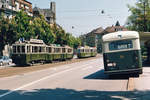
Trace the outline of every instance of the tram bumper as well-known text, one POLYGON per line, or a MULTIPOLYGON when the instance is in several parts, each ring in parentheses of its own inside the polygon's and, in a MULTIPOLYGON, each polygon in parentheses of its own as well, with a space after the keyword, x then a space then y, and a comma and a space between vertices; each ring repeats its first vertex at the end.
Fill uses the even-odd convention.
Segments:
POLYGON ((123 70, 118 70, 108 71, 104 71, 104 74, 110 75, 123 74, 142 74, 143 72, 143 68, 139 68, 135 69, 131 69, 123 70))

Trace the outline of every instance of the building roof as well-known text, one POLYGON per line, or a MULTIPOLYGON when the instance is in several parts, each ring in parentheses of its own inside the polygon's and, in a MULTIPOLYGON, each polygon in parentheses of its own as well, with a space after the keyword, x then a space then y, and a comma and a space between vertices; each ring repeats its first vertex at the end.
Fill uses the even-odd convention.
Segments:
POLYGON ((32 4, 32 3, 26 0, 22 0, 30 4, 32 4))
POLYGON ((42 9, 44 13, 45 16, 48 17, 53 17, 54 13, 49 9, 42 9))
POLYGON ((41 9, 37 7, 34 7, 33 9, 33 13, 34 11, 38 11, 38 12, 46 17, 53 17, 54 15, 54 13, 50 10, 52 9, 41 9))
POLYGON ((102 34, 104 30, 102 27, 98 27, 100 28, 95 29, 88 33, 89 34, 102 34))
POLYGON ((128 29, 122 26, 110 26, 112 27, 108 27, 103 31, 106 33, 110 33, 118 31, 127 31, 128 29))

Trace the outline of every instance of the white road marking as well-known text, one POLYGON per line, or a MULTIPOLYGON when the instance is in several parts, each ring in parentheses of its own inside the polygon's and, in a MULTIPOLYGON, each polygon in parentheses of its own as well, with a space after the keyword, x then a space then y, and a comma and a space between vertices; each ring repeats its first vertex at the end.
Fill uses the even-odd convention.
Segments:
POLYGON ((93 63, 94 61, 92 63, 84 65, 77 67, 65 70, 61 72, 56 73, 42 78, 42 79, 37 80, 30 83, 24 85, 11 91, 5 93, 0 95, 0 99, 1 98, 14 92, 24 88, 30 86, 39 82, 50 78, 64 73, 74 70, 78 69, 82 67, 87 66, 93 63))
POLYGON ((88 67, 81 69, 83 70, 87 70, 92 68, 94 67, 90 66, 88 67))

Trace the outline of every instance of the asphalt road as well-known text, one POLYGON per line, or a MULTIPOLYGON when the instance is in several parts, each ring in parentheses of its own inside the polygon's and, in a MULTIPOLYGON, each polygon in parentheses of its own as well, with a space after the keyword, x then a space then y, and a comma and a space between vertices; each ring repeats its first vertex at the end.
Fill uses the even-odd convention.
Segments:
MULTIPOLYGON (((111 79, 108 78, 108 76, 104 75, 103 70, 103 61, 102 57, 99 58, 95 59, 86 61, 78 62, 70 64, 62 65, 58 67, 54 68, 50 68, 45 70, 38 71, 25 74, 22 74, 10 77, 4 78, 0 78, 0 100, 113 100, 138 100, 136 99, 143 100, 147 100, 148 97, 150 93, 149 91, 142 87, 145 80, 144 78, 145 72, 142 77, 142 75, 138 78, 134 78, 135 91, 127 91, 127 88, 128 78, 124 77, 119 77, 111 79)), ((149 71, 145 73, 147 74, 150 74, 150 70, 146 69, 144 67, 144 71, 149 71)), ((147 78, 148 81, 150 77, 150 75, 147 78)), ((150 87, 150 84, 149 86, 147 82, 147 87, 150 87)))

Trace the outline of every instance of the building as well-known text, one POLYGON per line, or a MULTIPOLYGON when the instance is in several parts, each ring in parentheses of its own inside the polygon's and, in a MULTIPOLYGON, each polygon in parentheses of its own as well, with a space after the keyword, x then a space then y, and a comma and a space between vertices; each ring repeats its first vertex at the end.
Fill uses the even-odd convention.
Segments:
POLYGON ((128 29, 123 26, 120 26, 119 21, 117 21, 115 26, 113 25, 106 28, 105 29, 103 32, 103 34, 106 34, 119 31, 127 31, 128 29))
POLYGON ((94 30, 87 34, 86 35, 86 45, 90 46, 91 47, 97 47, 97 51, 99 52, 103 51, 102 50, 101 46, 102 47, 101 45, 101 41, 100 40, 102 36, 102 34, 104 30, 102 27, 98 27, 100 28, 94 29, 94 30))
POLYGON ((46 21, 47 21, 47 23, 51 24, 55 24, 56 22, 56 6, 55 2, 51 2, 50 4, 50 8, 48 9, 41 9, 37 7, 34 7, 33 10, 33 16, 36 17, 40 17, 38 16, 43 15, 44 16, 46 21))
POLYGON ((119 21, 117 21, 115 26, 113 26, 113 25, 108 27, 104 29, 101 27, 100 27, 96 29, 95 29, 87 34, 85 35, 86 39, 86 45, 93 47, 97 47, 97 50, 99 53, 102 52, 102 36, 106 34, 118 31, 127 31, 127 29, 125 27, 121 26, 120 27, 119 21))
POLYGON ((23 10, 30 16, 34 15, 32 13, 32 3, 31 3, 26 0, 0 0, 0 15, 2 15, 3 13, 4 17, 11 18, 13 17, 11 16, 13 16, 19 11, 23 10))

